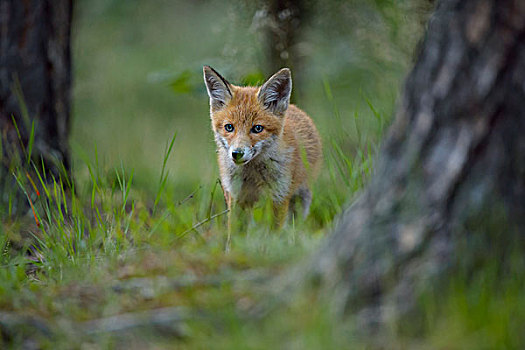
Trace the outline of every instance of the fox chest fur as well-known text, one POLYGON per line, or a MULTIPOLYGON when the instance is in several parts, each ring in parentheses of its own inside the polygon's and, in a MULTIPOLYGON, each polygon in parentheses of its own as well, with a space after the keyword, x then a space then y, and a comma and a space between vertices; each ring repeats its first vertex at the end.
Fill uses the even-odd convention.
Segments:
POLYGON ((286 197, 290 190, 292 183, 292 173, 290 167, 292 161, 293 149, 284 145, 280 145, 279 140, 264 143, 261 149, 261 154, 255 159, 241 167, 235 164, 227 150, 223 145, 220 135, 216 135, 218 150, 218 158, 221 175, 221 179, 224 190, 229 192, 241 207, 250 207, 260 199, 261 195, 268 193, 274 202, 282 202, 286 197))

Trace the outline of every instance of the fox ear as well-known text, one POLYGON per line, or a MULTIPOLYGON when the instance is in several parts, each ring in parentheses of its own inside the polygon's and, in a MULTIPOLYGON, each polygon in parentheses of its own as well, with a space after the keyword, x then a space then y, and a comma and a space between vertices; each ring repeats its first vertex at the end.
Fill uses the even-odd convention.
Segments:
POLYGON ((277 115, 283 115, 288 108, 292 87, 291 71, 287 68, 283 68, 267 80, 259 90, 258 97, 261 104, 268 110, 277 115))
POLYGON ((210 106, 212 111, 218 110, 228 103, 232 99, 232 94, 230 88, 230 83, 219 74, 219 73, 209 66, 203 66, 204 79, 208 94, 210 98, 210 106))

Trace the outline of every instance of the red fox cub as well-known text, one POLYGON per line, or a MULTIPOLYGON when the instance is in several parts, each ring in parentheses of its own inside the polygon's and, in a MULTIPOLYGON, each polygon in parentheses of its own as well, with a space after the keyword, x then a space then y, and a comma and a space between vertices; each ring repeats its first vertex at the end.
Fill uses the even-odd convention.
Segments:
MULTIPOLYGON (((236 204, 243 208, 250 208, 265 193, 269 194, 273 202, 274 216, 274 226, 282 227, 292 203, 297 199, 301 201, 304 217, 308 214, 312 196, 308 183, 318 175, 321 162, 321 140, 315 125, 307 114, 294 105, 289 104, 292 86, 291 73, 288 68, 283 68, 271 77, 261 87, 243 87, 232 85, 210 66, 203 66, 204 78, 210 101, 210 112, 213 130, 218 149, 218 161, 224 194, 231 214, 232 206, 236 204)), ((229 216, 229 226, 232 220, 229 216)))

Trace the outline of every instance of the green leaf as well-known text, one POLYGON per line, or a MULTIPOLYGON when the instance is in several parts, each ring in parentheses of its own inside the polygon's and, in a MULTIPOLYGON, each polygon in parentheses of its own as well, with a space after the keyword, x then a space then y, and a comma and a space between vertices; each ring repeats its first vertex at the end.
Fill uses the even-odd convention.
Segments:
POLYGON ((259 85, 263 82, 265 78, 262 72, 258 71, 254 71, 249 73, 242 78, 242 84, 245 85, 254 86, 259 85))
POLYGON ((189 83, 191 76, 192 78, 192 74, 189 70, 185 70, 178 75, 173 78, 169 85, 174 93, 189 93, 193 91, 193 86, 189 83))

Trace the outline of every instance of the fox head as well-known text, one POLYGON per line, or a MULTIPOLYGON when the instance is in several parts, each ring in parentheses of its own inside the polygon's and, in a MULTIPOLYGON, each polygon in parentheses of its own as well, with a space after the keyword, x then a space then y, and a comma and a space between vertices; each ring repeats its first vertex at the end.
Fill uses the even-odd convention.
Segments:
POLYGON ((291 73, 288 68, 283 68, 271 77, 261 87, 243 87, 232 85, 210 66, 203 66, 204 79, 210 100, 210 111, 212 126, 218 146, 223 149, 236 165, 246 164, 261 154, 269 147, 276 144, 283 132, 285 114, 289 104, 292 86, 291 73))

